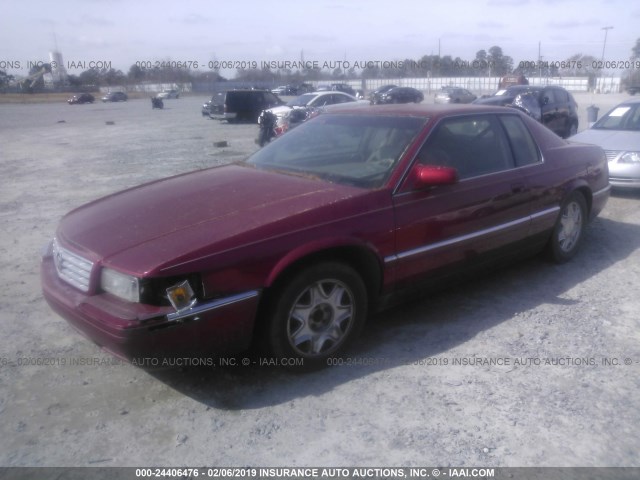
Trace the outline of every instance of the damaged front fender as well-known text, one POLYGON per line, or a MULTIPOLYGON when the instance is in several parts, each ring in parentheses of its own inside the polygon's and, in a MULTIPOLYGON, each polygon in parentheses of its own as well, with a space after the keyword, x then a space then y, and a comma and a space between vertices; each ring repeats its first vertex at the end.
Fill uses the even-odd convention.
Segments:
POLYGON ((528 115, 535 119, 536 121, 541 122, 542 118, 542 111, 539 100, 538 96, 533 92, 528 92, 517 95, 511 105, 512 107, 517 108, 524 112, 528 115))

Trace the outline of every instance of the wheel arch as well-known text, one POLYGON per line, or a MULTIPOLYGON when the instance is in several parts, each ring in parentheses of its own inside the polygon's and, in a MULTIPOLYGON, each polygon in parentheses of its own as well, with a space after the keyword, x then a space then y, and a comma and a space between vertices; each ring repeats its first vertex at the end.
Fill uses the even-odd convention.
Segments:
POLYGON ((263 342, 267 334, 269 316, 274 306, 279 291, 286 286, 287 282, 305 269, 313 265, 325 262, 338 262, 348 265, 358 273, 364 283, 369 303, 381 293, 383 280, 383 261, 374 249, 362 243, 346 242, 336 242, 331 244, 319 243, 312 246, 302 246, 288 253, 274 266, 266 280, 260 300, 257 311, 252 342, 254 346, 263 351, 268 351, 263 342))
POLYGON ((592 191, 589 185, 581 182, 573 185, 569 188, 567 188, 561 203, 562 206, 566 200, 572 193, 577 192, 581 194, 584 198, 586 202, 587 212, 587 218, 589 218, 592 209, 592 205, 593 199, 592 191))
POLYGON ((265 283, 266 295, 267 299, 270 292, 277 290, 287 279, 313 264, 325 262, 339 262, 347 265, 354 269, 361 277, 366 287, 369 299, 377 297, 381 290, 383 277, 383 262, 381 258, 372 248, 365 244, 341 242, 329 245, 321 245, 301 247, 290 252, 281 259, 272 270, 265 283))

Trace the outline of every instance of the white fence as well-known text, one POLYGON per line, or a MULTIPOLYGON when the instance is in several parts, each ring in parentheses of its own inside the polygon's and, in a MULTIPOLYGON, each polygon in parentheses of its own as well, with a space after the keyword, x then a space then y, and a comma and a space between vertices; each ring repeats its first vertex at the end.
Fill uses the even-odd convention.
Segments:
POLYGON ((184 83, 171 83, 139 84, 123 86, 108 86, 100 87, 100 93, 108 93, 112 91, 141 92, 152 94, 158 93, 167 90, 175 89, 182 93, 192 91, 192 84, 188 82, 184 83))
MULTIPOLYGON (((476 94, 492 93, 497 90, 501 77, 427 77, 425 78, 366 79, 344 81, 353 88, 363 90, 367 93, 375 90, 384 85, 391 84, 415 88, 427 94, 431 94, 444 86, 457 86, 465 88, 476 94)), ((278 85, 272 82, 230 82, 217 82, 194 86, 190 83, 169 83, 143 84, 124 86, 101 87, 99 91, 104 92, 120 90, 131 92, 135 91, 140 92, 155 93, 170 89, 176 89, 182 92, 201 91, 218 90, 227 90, 235 88, 248 88, 255 87, 271 89, 278 85)), ((573 92, 589 92, 589 83, 587 77, 528 77, 529 85, 557 85, 573 92)), ((621 91, 621 77, 606 77, 596 79, 595 91, 601 93, 617 93, 621 91)), ((311 82, 315 87, 336 82, 338 80, 322 80, 311 82)))
MULTIPOLYGON (((438 90, 442 87, 454 85, 468 89, 475 93, 490 93, 498 90, 500 77, 444 77, 428 78, 367 79, 346 81, 353 89, 361 89, 368 93, 384 85, 393 84, 400 86, 413 87, 428 94, 438 90)), ((531 77, 527 79, 530 85, 557 85, 574 92, 589 92, 589 82, 587 77, 531 77)), ((607 93, 619 92, 621 80, 618 76, 611 78, 601 78, 597 79, 596 91, 607 93)), ((314 84, 325 84, 330 82, 324 81, 314 82, 314 84)))

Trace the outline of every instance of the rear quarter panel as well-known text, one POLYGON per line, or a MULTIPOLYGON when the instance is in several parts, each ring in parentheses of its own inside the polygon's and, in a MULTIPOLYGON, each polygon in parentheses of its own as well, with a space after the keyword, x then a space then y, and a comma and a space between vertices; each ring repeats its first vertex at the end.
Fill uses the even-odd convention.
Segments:
MULTIPOLYGON (((537 202, 536 208, 540 209, 551 208, 555 206, 560 207, 568 195, 575 190, 580 190, 586 198, 591 218, 595 217, 602 209, 608 197, 608 167, 603 149, 596 146, 569 142, 560 138, 545 127, 531 119, 525 117, 525 121, 538 144, 542 154, 542 165, 538 168, 534 167, 526 169, 528 180, 537 202)), ((552 228, 553 224, 548 220, 534 222, 534 230, 540 231, 552 228)))

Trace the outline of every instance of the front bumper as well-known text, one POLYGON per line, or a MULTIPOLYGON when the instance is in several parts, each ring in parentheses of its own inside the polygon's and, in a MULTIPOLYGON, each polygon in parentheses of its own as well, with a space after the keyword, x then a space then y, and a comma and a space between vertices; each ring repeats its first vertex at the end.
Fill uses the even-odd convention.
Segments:
POLYGON ((634 178, 628 178, 610 177, 610 182, 611 186, 617 189, 640 189, 640 178, 632 179, 634 178))
POLYGON ((609 164, 609 181, 612 187, 620 189, 625 188, 632 189, 636 189, 640 188, 640 166, 636 165, 623 165, 619 164, 615 165, 609 164))
POLYGON ((160 307, 123 301, 107 293, 91 295, 82 292, 64 282, 58 277, 52 256, 44 256, 41 265, 41 280, 44 297, 53 310, 69 322, 72 326, 105 350, 118 357, 139 365, 161 365, 166 359, 185 358, 219 357, 223 355, 237 353, 247 349, 251 342, 255 318, 260 295, 258 291, 252 291, 211 301, 185 312, 177 312, 171 307, 160 307))
POLYGON ((604 150, 610 160, 608 165, 609 175, 609 179, 611 186, 620 189, 624 188, 635 189, 640 188, 640 164, 636 163, 625 163, 619 161, 624 152, 622 151, 618 151, 604 150))

